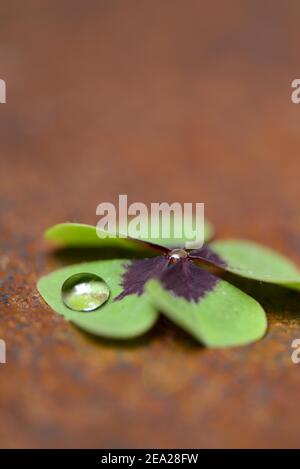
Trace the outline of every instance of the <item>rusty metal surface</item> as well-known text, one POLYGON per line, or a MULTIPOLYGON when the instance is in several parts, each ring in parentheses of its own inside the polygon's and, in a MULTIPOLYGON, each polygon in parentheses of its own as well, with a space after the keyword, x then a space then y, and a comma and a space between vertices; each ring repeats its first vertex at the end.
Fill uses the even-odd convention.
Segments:
POLYGON ((300 294, 271 287, 242 283, 266 308, 270 323, 267 336, 255 345, 225 350, 207 350, 163 320, 144 338, 125 344, 92 339, 64 321, 44 304, 35 290, 36 280, 43 274, 77 259, 70 253, 54 254, 42 240, 42 230, 59 221, 96 222, 95 206, 102 201, 114 201, 119 193, 127 193, 131 201, 205 201, 207 216, 216 224, 218 236, 249 237, 278 249, 300 262, 299 172, 300 168, 300 107, 290 102, 290 83, 299 73, 299 32, 300 6, 298 1, 146 1, 2 1, 0 7, 0 77, 7 81, 7 104, 0 106, 0 284, 0 337, 7 342, 7 364, 0 366, 0 446, 11 447, 299 447, 300 405, 299 396, 300 366, 291 362, 291 341, 300 336, 300 294))

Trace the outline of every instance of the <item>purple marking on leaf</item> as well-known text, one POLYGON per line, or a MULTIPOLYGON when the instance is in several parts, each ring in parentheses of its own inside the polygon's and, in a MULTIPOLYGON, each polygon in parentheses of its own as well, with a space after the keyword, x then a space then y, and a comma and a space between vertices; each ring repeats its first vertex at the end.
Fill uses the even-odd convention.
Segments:
POLYGON ((163 286, 177 296, 182 297, 189 301, 197 301, 213 289, 219 280, 216 276, 194 264, 192 260, 187 258, 180 259, 174 263, 170 262, 170 258, 166 256, 159 256, 148 259, 132 261, 126 265, 126 269, 123 275, 122 283, 123 291, 114 300, 121 300, 126 296, 132 294, 142 295, 144 287, 148 280, 155 278, 160 280, 163 286))
POLYGON ((119 300, 123 299, 126 295, 134 294, 141 295, 143 292, 144 286, 147 281, 152 278, 158 278, 161 274, 165 268, 167 268, 169 261, 168 257, 164 256, 157 256, 152 258, 140 260, 135 260, 127 264, 125 273, 123 275, 122 284, 123 290, 114 300, 119 300))
POLYGON ((226 262, 216 253, 208 246, 203 246, 201 249, 193 250, 189 252, 189 257, 192 259, 197 259, 205 261, 218 267, 222 267, 223 268, 227 266, 226 262))
POLYGON ((183 259, 171 265, 163 272, 159 278, 164 288, 170 291, 175 295, 184 298, 189 301, 197 301, 202 298, 208 293, 213 290, 216 285, 220 280, 220 279, 209 272, 197 266, 190 259, 183 259))

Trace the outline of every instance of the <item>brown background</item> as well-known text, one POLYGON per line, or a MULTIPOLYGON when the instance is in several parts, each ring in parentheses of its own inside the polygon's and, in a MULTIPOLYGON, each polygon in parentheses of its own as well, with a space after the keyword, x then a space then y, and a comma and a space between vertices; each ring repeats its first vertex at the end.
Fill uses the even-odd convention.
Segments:
POLYGON ((0 77, 7 82, 7 104, 0 106, 0 209, 1 213, 0 248, 0 337, 7 341, 7 365, 0 365, 0 445, 4 447, 204 447, 299 446, 300 411, 300 365, 291 364, 291 341, 300 336, 300 295, 275 288, 243 284, 266 308, 271 323, 266 337, 256 345, 226 350, 207 350, 197 345, 186 335, 162 320, 145 338, 126 344, 91 339, 53 313, 41 300, 35 289, 35 282, 42 274, 72 261, 72 254, 55 255, 41 239, 44 228, 61 221, 96 222, 95 207, 101 201, 115 201, 119 193, 127 193, 130 201, 160 201, 205 202, 207 216, 216 225, 218 236, 249 237, 278 249, 300 262, 299 172, 300 168, 300 106, 291 103, 291 81, 300 76, 299 61, 300 1, 287 0, 227 1, 139 0, 51 0, 0 1, 0 77))

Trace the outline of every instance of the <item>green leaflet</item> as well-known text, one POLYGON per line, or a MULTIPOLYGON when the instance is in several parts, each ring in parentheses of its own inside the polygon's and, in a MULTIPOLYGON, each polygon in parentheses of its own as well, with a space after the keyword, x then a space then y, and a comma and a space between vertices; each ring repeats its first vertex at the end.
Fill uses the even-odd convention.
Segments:
POLYGON ((79 264, 66 267, 49 274, 40 279, 37 286, 40 293, 49 306, 82 329, 93 334, 109 338, 126 339, 138 336, 149 330, 157 320, 158 314, 149 301, 146 294, 140 296, 130 295, 119 301, 112 301, 123 290, 120 286, 121 276, 124 270, 124 264, 128 261, 119 260, 98 261, 79 264), (65 280, 75 273, 97 273, 108 285, 111 292, 110 298, 107 303, 95 311, 83 313, 70 310, 63 303, 61 297, 61 288, 65 280))
POLYGON ((227 282, 220 280, 214 289, 198 302, 189 302, 183 298, 177 297, 165 290, 157 280, 150 280, 146 286, 146 290, 152 303, 173 322, 187 331, 199 341, 210 347, 215 347, 238 346, 250 343, 259 339, 265 334, 267 326, 267 322, 265 313, 261 306, 252 298, 227 282))
POLYGON ((210 245, 211 249, 221 256, 224 261, 228 264, 227 270, 235 274, 252 279, 278 284, 292 288, 300 289, 300 271, 295 264, 280 254, 268 248, 261 246, 254 242, 246 240, 241 240, 229 239, 212 242, 210 245))
POLYGON ((126 238, 107 237, 104 231, 101 239, 101 233, 98 229, 98 234, 95 226, 91 225, 75 223, 60 223, 46 230, 44 235, 46 239, 65 247, 111 247, 137 250, 140 246, 136 243, 126 238))
MULTIPOLYGON (((144 249, 145 247, 137 242, 134 241, 127 238, 107 237, 105 232, 102 232, 103 237, 99 237, 101 234, 98 229, 98 234, 95 226, 91 225, 75 223, 62 223, 53 226, 45 231, 45 238, 62 246, 69 247, 111 247, 129 249, 144 249)), ((152 239, 149 237, 144 239, 163 246, 168 247, 176 246, 184 243, 184 239, 178 239, 172 238, 168 240, 160 238, 158 239, 152 239)), ((212 226, 209 222, 205 222, 205 241, 211 239, 213 232, 212 226)))

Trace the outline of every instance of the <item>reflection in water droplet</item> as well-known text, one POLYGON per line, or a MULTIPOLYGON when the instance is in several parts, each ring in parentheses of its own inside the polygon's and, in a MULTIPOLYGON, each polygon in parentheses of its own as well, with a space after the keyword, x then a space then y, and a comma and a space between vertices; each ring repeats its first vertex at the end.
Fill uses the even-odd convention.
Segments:
POLYGON ((72 310, 82 312, 87 312, 94 311, 106 302, 110 295, 110 291, 105 281, 100 277, 94 274, 86 273, 80 273, 78 274, 74 274, 65 281, 62 287, 62 300, 67 307, 72 310))

